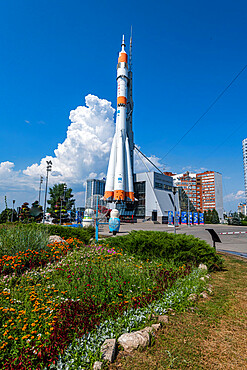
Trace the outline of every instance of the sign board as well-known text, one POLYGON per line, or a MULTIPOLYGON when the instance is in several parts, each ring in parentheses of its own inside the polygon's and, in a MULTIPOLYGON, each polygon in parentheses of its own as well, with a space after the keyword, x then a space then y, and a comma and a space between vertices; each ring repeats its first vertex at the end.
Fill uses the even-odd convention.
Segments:
POLYGON ((189 219, 191 225, 193 222, 193 217, 192 212, 189 212, 189 219))
POLYGON ((193 219, 194 222, 194 225, 198 225, 198 212, 194 212, 193 217, 194 221, 193 219))
POLYGON ((204 225, 204 213, 199 213, 199 220, 200 224, 204 225))
POLYGON ((181 224, 187 224, 187 212, 183 212, 185 211, 181 212, 181 224))

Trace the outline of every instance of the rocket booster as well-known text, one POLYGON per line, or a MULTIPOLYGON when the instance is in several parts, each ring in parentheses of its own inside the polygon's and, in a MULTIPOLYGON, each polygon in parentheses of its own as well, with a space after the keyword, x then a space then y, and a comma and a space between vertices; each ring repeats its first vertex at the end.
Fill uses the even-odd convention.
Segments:
POLYGON ((124 37, 123 35, 122 45, 122 49, 119 55, 117 67, 117 106, 116 125, 116 129, 112 144, 108 168, 104 197, 108 200, 134 201, 133 175, 131 162, 130 145, 127 130, 127 107, 128 85, 128 66, 127 61, 128 57, 125 48, 124 37))

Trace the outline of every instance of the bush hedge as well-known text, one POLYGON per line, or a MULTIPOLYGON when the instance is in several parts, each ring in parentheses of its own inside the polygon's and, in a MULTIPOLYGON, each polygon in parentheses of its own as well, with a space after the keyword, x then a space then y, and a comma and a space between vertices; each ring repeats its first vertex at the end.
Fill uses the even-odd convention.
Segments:
POLYGON ((176 235, 170 233, 153 231, 132 231, 131 233, 125 236, 120 236, 113 238, 107 238, 107 243, 112 247, 120 247, 125 252, 132 255, 135 255, 142 259, 162 258, 166 260, 173 260, 174 262, 179 264, 184 263, 192 263, 196 265, 203 263, 207 265, 210 270, 221 270, 223 266, 223 262, 219 255, 217 255, 215 249, 209 245, 204 241, 189 235, 182 234, 176 235))
POLYGON ((84 228, 80 227, 76 228, 72 227, 57 225, 47 225, 39 224, 38 227, 47 229, 49 235, 58 235, 63 238, 66 239, 70 238, 70 237, 79 239, 81 241, 86 244, 89 244, 91 237, 92 239, 95 235, 95 229, 92 227, 84 228))

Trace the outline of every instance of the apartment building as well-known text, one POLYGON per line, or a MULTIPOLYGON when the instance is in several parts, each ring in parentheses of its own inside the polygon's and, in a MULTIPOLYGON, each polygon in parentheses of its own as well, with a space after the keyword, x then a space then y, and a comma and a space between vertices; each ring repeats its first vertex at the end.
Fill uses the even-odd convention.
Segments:
POLYGON ((198 212, 202 212, 215 209, 217 210, 220 220, 223 220, 223 206, 222 183, 222 176, 220 173, 213 171, 207 171, 205 172, 196 174, 187 172, 185 174, 181 174, 173 175, 174 182, 178 187, 182 187, 193 204, 198 212))
POLYGON ((247 208, 246 203, 239 203, 238 206, 238 213, 242 213, 243 215, 247 216, 247 208))

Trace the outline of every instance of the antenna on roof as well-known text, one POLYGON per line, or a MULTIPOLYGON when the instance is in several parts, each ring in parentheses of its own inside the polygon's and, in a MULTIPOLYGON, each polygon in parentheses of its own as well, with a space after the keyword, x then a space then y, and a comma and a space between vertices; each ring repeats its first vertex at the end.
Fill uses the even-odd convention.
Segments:
POLYGON ((129 69, 131 72, 132 66, 132 24, 131 26, 131 33, 130 40, 129 55, 129 69))

